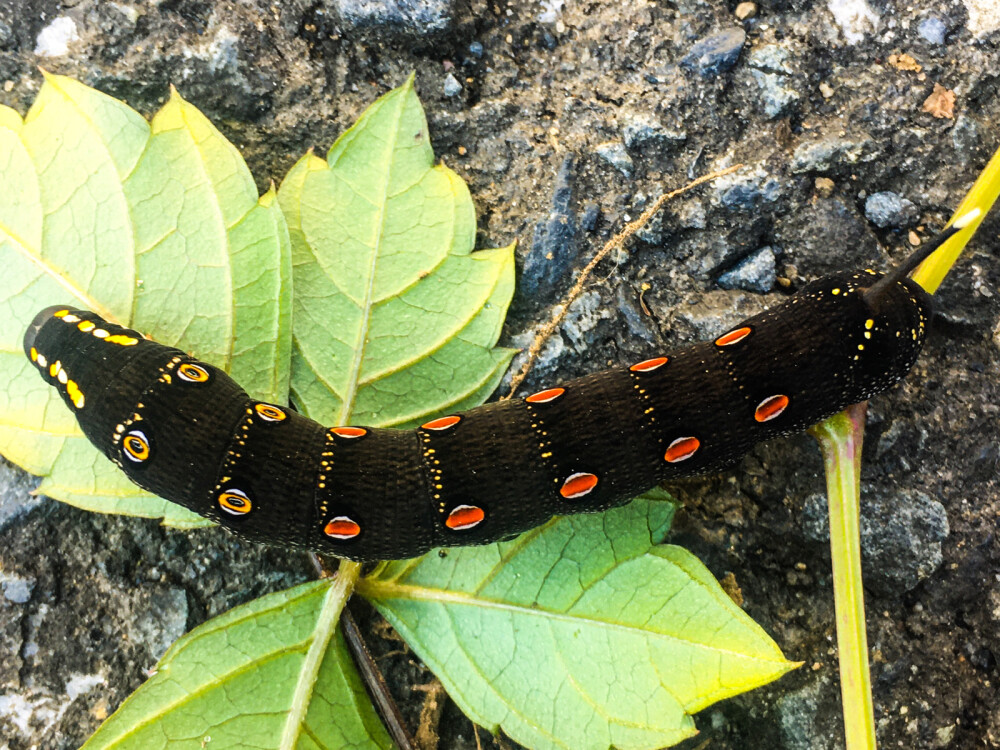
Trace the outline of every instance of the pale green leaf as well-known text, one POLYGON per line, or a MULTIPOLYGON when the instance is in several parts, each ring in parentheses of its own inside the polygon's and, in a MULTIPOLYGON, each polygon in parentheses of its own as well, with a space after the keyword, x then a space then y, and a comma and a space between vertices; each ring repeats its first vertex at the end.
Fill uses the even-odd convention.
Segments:
POLYGON ((604 514, 557 519, 510 542, 431 554, 416 560, 388 564, 358 586, 443 682, 448 693, 471 719, 492 731, 499 729, 534 750, 549 748, 640 750, 669 746, 696 732, 691 715, 711 703, 770 681, 793 668, 770 638, 733 603, 702 564, 680 547, 658 545, 673 513, 673 504, 641 499, 604 514))
POLYGON ((375 102, 331 148, 326 161, 308 153, 284 179, 279 194, 292 239, 295 290, 291 389, 299 407, 312 418, 331 424, 408 425, 437 413, 477 404, 493 389, 509 362, 513 351, 494 347, 513 291, 513 247, 474 252, 475 218, 473 205, 464 182, 444 165, 434 165, 426 122, 411 81, 375 102))
POLYGON ((155 674, 110 717, 84 746, 88 749, 147 750, 222 750, 253 747, 286 750, 366 750, 393 746, 366 696, 336 623, 348 592, 346 586, 320 580, 267 596, 232 610, 191 631, 171 647, 159 663, 155 674))
POLYGON ((58 395, 33 372, 22 352, 21 335, 37 310, 61 303, 89 308, 117 322, 128 324, 167 344, 180 347, 228 370, 251 394, 266 401, 287 400, 291 338, 291 259, 287 229, 273 191, 258 199, 254 182, 238 151, 193 107, 175 93, 150 124, 126 105, 66 77, 49 75, 24 121, 11 109, 0 110, 0 176, 6 188, 0 196, 0 257, 7 271, 0 280, 7 324, 0 331, 0 453, 44 479, 40 490, 51 496, 96 511, 163 517, 165 522, 186 527, 206 523, 190 512, 139 491, 87 442, 58 395))

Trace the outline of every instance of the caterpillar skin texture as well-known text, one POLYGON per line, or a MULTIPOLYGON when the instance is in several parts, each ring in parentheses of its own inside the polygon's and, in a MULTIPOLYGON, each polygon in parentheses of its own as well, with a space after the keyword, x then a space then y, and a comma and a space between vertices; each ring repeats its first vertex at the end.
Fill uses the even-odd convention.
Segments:
POLYGON ((809 285, 783 303, 740 324, 717 339, 574 380, 524 398, 498 402, 429 421, 411 431, 354 427, 325 427, 283 406, 255 402, 224 371, 84 311, 59 306, 40 312, 25 334, 24 350, 46 381, 58 389, 88 438, 139 486, 199 513, 252 541, 308 548, 321 553, 363 561, 414 557, 435 547, 488 543, 537 526, 555 515, 603 510, 625 502, 665 480, 714 471, 733 462, 758 442, 797 431, 888 388, 909 371, 924 341, 931 298, 910 279, 891 285, 872 307, 860 294, 881 275, 864 271, 830 276, 809 285))

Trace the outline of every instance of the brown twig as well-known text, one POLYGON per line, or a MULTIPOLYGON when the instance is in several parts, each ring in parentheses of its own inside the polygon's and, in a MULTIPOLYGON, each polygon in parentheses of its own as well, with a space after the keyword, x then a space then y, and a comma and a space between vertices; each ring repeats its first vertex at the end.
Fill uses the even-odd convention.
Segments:
POLYGON ((360 675, 377 709, 390 736, 400 750, 414 750, 416 746, 406 727, 400 711, 392 697, 384 679, 373 658, 350 610, 350 601, 341 614, 340 622, 344 637, 360 675))
POLYGON ((576 282, 561 304, 556 307, 553 317, 537 334, 529 347, 527 357, 519 372, 512 377, 509 393, 502 400, 511 398, 525 378, 537 359, 543 345, 564 319, 572 302, 580 295, 596 266, 613 250, 619 247, 630 237, 643 227, 664 204, 676 197, 704 183, 729 174, 741 168, 744 164, 738 164, 722 170, 703 175, 682 187, 661 196, 635 220, 626 225, 624 229, 607 242, 581 272, 576 282))

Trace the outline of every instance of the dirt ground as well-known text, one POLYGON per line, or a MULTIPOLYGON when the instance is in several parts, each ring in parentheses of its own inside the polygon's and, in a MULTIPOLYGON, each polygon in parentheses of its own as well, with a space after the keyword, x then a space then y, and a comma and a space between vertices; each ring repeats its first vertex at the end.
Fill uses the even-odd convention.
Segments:
MULTIPOLYGON (((415 72, 436 152, 468 182, 478 209, 480 247, 518 242, 520 285, 501 343, 526 344, 594 251, 656 196, 714 168, 744 161, 751 168, 673 202, 627 249, 605 262, 525 385, 526 390, 710 336, 830 270, 869 265, 885 268, 908 253, 912 232, 924 236, 943 224, 1000 142, 1000 8, 989 0, 722 3, 705 0, 508 2, 504 0, 284 2, 0 0, 0 101, 25 112, 42 82, 37 66, 79 78, 151 116, 173 83, 241 148, 262 190, 312 145, 323 151, 377 97, 415 72)), ((989 219, 941 290, 933 337, 906 383, 872 402, 866 439, 864 548, 876 719, 881 748, 1000 748, 1000 594, 998 377, 1000 370, 1000 213, 989 219)), ((162 530, 155 521, 96 516, 27 493, 35 481, 4 463, 0 481, 0 748, 75 748, 140 684, 162 650, 185 631, 239 603, 313 577, 305 556, 241 543, 217 531, 162 530)), ((770 686, 708 708, 695 718, 701 733, 683 747, 815 749, 843 747, 821 459, 806 435, 760 446, 733 472, 672 487, 685 504, 671 535, 742 592, 744 607, 802 667, 770 686)), ((411 728, 416 728, 433 676, 406 652, 380 661, 411 728)), ((477 748, 473 726, 446 700, 434 729, 441 748, 477 748)), ((360 615, 377 654, 404 649, 363 606, 360 615)), ((511 747, 478 731, 481 746, 511 747)))

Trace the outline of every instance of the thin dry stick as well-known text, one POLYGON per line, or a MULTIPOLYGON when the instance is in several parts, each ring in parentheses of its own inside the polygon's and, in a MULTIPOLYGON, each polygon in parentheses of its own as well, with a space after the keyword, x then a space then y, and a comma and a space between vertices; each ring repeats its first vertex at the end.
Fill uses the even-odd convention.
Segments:
POLYGON ((555 310, 553 317, 537 334, 530 345, 527 358, 519 372, 512 377, 509 393, 502 400, 511 398, 525 378, 537 359, 543 345, 564 319, 572 302, 580 295, 596 266, 613 250, 619 247, 630 237, 643 227, 664 204, 676 197, 704 183, 729 174, 741 168, 744 164, 738 164, 728 168, 704 175, 682 187, 661 196, 635 220, 627 225, 623 230, 606 243, 581 272, 576 282, 563 301, 555 310))

